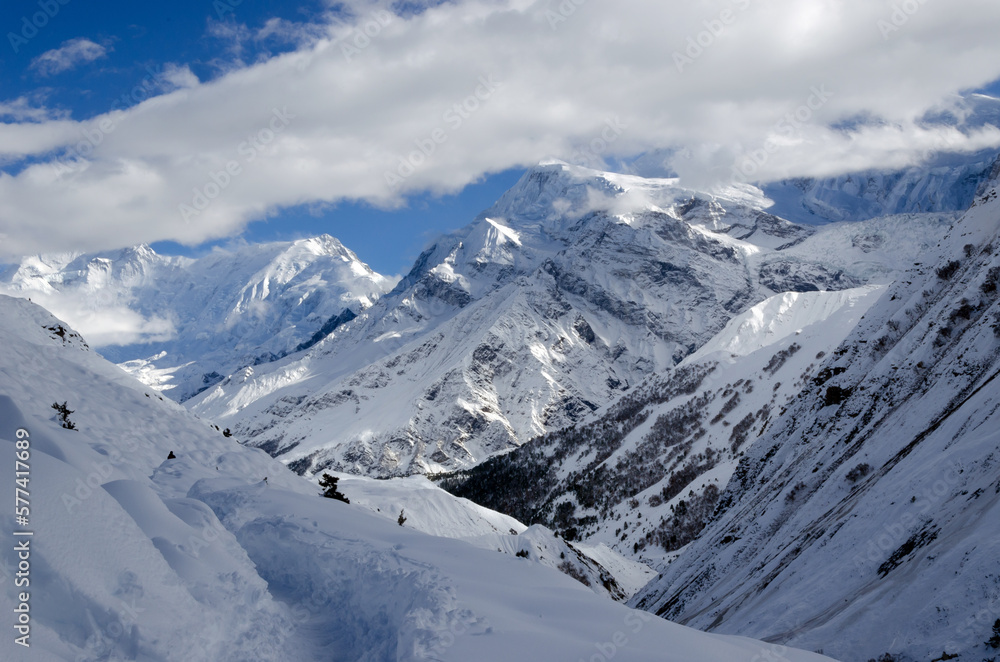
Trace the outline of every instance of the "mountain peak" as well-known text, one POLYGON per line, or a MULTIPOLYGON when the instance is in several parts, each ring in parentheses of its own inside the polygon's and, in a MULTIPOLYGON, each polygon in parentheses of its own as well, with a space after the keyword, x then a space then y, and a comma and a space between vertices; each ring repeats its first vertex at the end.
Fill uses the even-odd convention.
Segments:
POLYGON ((354 253, 348 249, 335 237, 326 233, 317 236, 299 240, 294 242, 294 245, 301 245, 320 248, 327 255, 348 254, 354 257, 354 253))
POLYGON ((625 193, 625 189, 609 180, 608 173, 572 165, 559 161, 542 162, 530 170, 488 210, 482 214, 480 218, 490 217, 523 222, 541 222, 583 215, 595 197, 615 198, 625 193))

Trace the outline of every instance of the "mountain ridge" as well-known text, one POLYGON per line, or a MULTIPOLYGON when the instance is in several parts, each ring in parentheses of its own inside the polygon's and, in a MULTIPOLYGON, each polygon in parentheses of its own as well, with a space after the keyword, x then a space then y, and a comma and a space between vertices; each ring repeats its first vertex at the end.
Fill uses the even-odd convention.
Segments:
POLYGON ((684 190, 672 179, 650 180, 550 162, 529 172, 491 208, 466 227, 436 241, 393 290, 372 307, 303 354, 237 374, 206 390, 190 403, 196 412, 231 427, 243 441, 262 447, 307 475, 329 469, 384 477, 460 469, 518 445, 538 434, 577 422, 649 376, 676 364, 723 328, 732 316, 777 292, 842 289, 890 279, 951 224, 949 214, 913 214, 817 228, 798 226, 764 212, 769 201, 754 187, 735 187, 722 198, 684 190), (905 226, 905 236, 889 240, 905 226))

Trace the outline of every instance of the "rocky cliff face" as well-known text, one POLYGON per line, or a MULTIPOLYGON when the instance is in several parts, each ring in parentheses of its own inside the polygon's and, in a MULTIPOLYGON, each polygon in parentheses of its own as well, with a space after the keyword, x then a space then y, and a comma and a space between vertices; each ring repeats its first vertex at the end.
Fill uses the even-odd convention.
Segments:
POLYGON ((550 432, 511 452, 492 458, 472 469, 450 475, 440 484, 458 495, 529 522, 542 523, 561 532, 566 539, 603 543, 654 567, 665 568, 684 546, 696 539, 711 518, 724 489, 746 453, 797 399, 807 381, 823 378, 822 359, 842 341, 887 288, 875 285, 846 291, 776 295, 731 320, 724 330, 675 368, 647 381, 585 424, 550 432))

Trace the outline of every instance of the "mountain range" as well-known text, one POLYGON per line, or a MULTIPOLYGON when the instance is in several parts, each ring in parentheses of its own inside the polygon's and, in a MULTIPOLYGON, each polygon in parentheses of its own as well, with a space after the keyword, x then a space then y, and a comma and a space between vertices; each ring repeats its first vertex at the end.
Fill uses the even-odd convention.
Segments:
POLYGON ((103 353, 204 416, 231 428, 242 441, 263 448, 305 475, 332 469, 383 477, 464 469, 546 432, 578 422, 647 378, 677 364, 722 329, 734 315, 778 292, 836 290, 889 281, 940 235, 955 216, 947 211, 884 217, 859 224, 793 225, 764 211, 771 201, 749 185, 708 194, 683 189, 676 180, 648 180, 554 163, 537 167, 468 227, 436 241, 393 289, 331 238, 221 252, 190 263, 129 250, 119 258, 80 256, 60 269, 38 267, 55 261, 37 258, 9 272, 7 290, 108 291, 140 315, 169 319, 177 331, 165 342, 103 348, 103 353), (93 276, 95 264, 125 276, 103 282, 93 276), (207 274, 228 274, 221 285, 207 274))
POLYGON ((392 280, 375 273, 335 238, 326 235, 305 240, 240 246, 227 250, 220 249, 198 259, 159 255, 146 245, 98 254, 35 255, 0 271, 0 293, 32 298, 64 318, 72 320, 104 356, 181 402, 244 366, 265 362, 307 347, 345 321, 364 310, 393 286, 392 280))
MULTIPOLYGON (((589 648, 576 646, 600 618, 641 618, 649 612, 705 631, 760 640, 712 639, 744 649, 703 659, 815 659, 786 645, 849 660, 979 659, 986 655, 1000 597, 997 575, 997 367, 1000 356, 1000 208, 997 159, 977 155, 912 170, 696 191, 674 178, 639 177, 550 162, 537 166, 471 224, 432 242, 402 279, 380 276, 332 237, 219 249, 200 259, 161 256, 144 246, 96 255, 33 256, 0 271, 0 290, 42 304, 74 321, 68 325, 27 302, 0 297, 9 350, 4 371, 5 417, 39 429, 41 460, 66 486, 139 440, 136 463, 112 461, 113 475, 99 475, 101 512, 126 527, 115 541, 154 564, 112 584, 88 585, 69 568, 42 566, 45 585, 69 586, 96 606, 68 611, 42 631, 54 656, 167 650, 178 635, 163 623, 146 623, 126 640, 108 641, 109 622, 83 618, 87 609, 183 586, 190 597, 157 597, 192 615, 203 640, 248 656, 308 597, 353 609, 353 614, 309 612, 294 633, 303 660, 340 650, 350 659, 468 659, 486 649, 452 634, 455 626, 491 641, 524 623, 526 606, 559 580, 588 586, 586 606, 572 610, 553 596, 538 618, 571 612, 574 622, 541 629, 540 650, 607 653, 603 639, 589 648), (314 481, 327 472, 339 477, 354 505, 338 512, 296 473, 314 481), (207 561, 192 551, 188 527, 224 531, 207 561), (65 430, 47 400, 71 406, 78 430, 65 430), (244 619, 224 622, 203 615, 215 604, 244 619), (360 587, 408 597, 391 607, 360 587), (495 592, 501 576, 527 597, 495 592), (52 373, 35 384, 23 377, 39 369, 52 373), (604 611, 616 600, 640 611, 604 611), (84 337, 117 367, 94 355, 84 337)), ((691 642, 685 660, 715 645, 686 630, 661 630, 628 659, 663 659, 659 641, 691 642)), ((84 537, 95 559, 104 544, 84 537)))

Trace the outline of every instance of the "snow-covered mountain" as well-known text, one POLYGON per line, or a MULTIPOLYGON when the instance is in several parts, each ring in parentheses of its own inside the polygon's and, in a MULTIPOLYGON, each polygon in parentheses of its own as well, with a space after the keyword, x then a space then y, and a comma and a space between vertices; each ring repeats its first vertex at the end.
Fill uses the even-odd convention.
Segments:
POLYGON ((465 468, 545 432, 577 423, 649 377, 677 364, 723 328, 732 317, 777 292, 845 289, 888 280, 942 235, 954 218, 947 214, 915 214, 813 228, 790 224, 763 211, 772 202, 751 186, 734 187, 714 196, 680 188, 676 180, 644 179, 553 163, 537 167, 469 226, 442 239, 424 253, 396 289, 307 352, 234 374, 190 401, 194 412, 232 428, 242 441, 263 448, 305 474, 331 469, 382 477, 465 468))
POLYGON ((772 297, 733 319, 723 331, 666 375, 652 379, 601 412, 592 423, 551 432, 510 453, 498 456, 468 471, 450 475, 441 483, 447 490, 528 522, 543 523, 560 531, 567 539, 605 545, 658 568, 664 568, 684 546, 696 538, 712 515, 727 484, 748 450, 797 398, 805 382, 821 375, 822 358, 838 346, 887 288, 878 285, 837 292, 789 293, 772 297))
POLYGON ((809 224, 862 220, 886 215, 931 212, 961 212, 967 209, 988 183, 1000 173, 1000 163, 994 151, 971 156, 947 154, 932 157, 928 163, 897 171, 867 171, 823 179, 797 179, 778 182, 764 186, 763 191, 776 203, 768 212, 795 222, 809 224))
MULTIPOLYGON (((857 171, 826 178, 797 178, 764 183, 761 187, 766 196, 774 202, 768 212, 795 223, 818 225, 833 222, 861 221, 892 214, 964 212, 989 183, 1000 173, 1000 163, 995 148, 969 153, 952 151, 962 142, 958 136, 1000 126, 1000 98, 978 93, 952 96, 918 122, 921 128, 937 135, 938 144, 930 144, 917 163, 905 168, 857 171)), ((630 160, 616 164, 617 169, 645 177, 677 177, 675 166, 683 163, 691 156, 674 148, 650 151, 630 160)), ((842 124, 844 128, 855 129, 872 120, 864 117, 842 124)))
POLYGON ((268 361, 305 347, 365 309, 395 284, 373 271, 337 240, 326 235, 306 240, 241 246, 230 250, 216 250, 200 259, 160 256, 146 245, 107 253, 32 256, 0 272, 0 292, 31 299, 71 322, 104 355, 147 383, 180 402, 242 367, 268 361))
POLYGON ((602 411, 593 423, 552 433, 443 482, 450 490, 528 522, 543 522, 573 538, 600 541, 654 565, 661 573, 630 604, 711 631, 745 635, 826 652, 843 660, 992 659, 1000 601, 1000 486, 996 470, 1000 447, 1000 387, 1000 194, 995 181, 945 238, 891 286, 841 292, 779 295, 749 310, 679 366, 602 411))
POLYGON ((995 379, 1000 373, 1000 201, 995 181, 939 246, 889 289, 838 349, 827 357, 817 378, 805 380, 801 394, 748 451, 722 495, 712 523, 635 603, 670 618, 716 631, 745 634, 821 649, 842 659, 866 659, 888 653, 901 660, 944 659, 988 659, 997 652, 983 643, 990 640, 1000 601, 997 559, 1000 555, 1000 489, 995 468, 1000 449, 1000 390, 995 379), (795 628, 775 627, 776 615, 796 613, 795 628))
MULTIPOLYGON (((896 171, 863 171, 822 179, 799 178, 764 185, 763 190, 776 203, 769 212, 794 222, 813 224, 843 221, 857 221, 885 215, 927 212, 964 212, 1000 173, 1000 162, 994 149, 971 154, 951 152, 948 132, 944 130, 938 149, 927 150, 921 163, 896 171)), ((981 93, 954 97, 923 118, 919 124, 930 130, 948 128, 957 132, 970 132, 1000 125, 1000 99, 981 93)))
MULTIPOLYGON (((370 507, 372 503, 392 504, 416 486, 345 482, 341 487, 369 506, 320 498, 317 488, 259 450, 240 445, 89 350, 75 330, 28 301, 0 296, 0 422, 0 445, 12 460, 20 453, 28 522, 15 522, 13 508, 0 515, 5 530, 34 533, 9 539, 23 550, 0 558, 0 610, 23 616, 0 647, 4 661, 162 660, 166 662, 246 662, 342 660, 353 662, 481 661, 614 658, 653 662, 751 662, 769 656, 793 662, 820 662, 830 658, 748 639, 701 633, 629 608, 596 594, 575 578, 535 561, 545 539, 527 534, 526 559, 401 525, 370 507), (51 400, 67 404, 64 414, 51 409, 51 400), (14 643, 16 633, 30 648, 14 643)), ((511 520, 466 506, 425 484, 418 488, 436 496, 407 501, 416 522, 454 532, 463 522, 472 534, 511 520)), ((5 492, 15 494, 15 471, 0 477, 5 492)))

